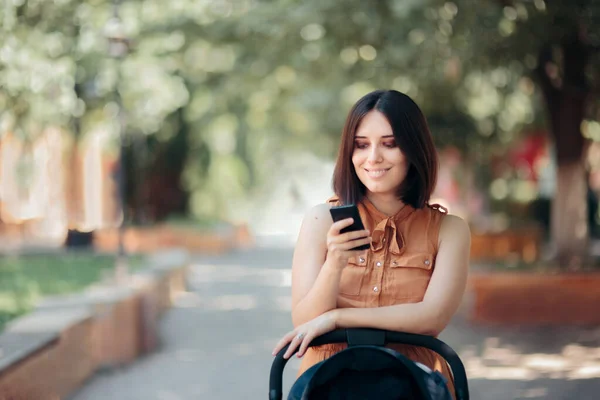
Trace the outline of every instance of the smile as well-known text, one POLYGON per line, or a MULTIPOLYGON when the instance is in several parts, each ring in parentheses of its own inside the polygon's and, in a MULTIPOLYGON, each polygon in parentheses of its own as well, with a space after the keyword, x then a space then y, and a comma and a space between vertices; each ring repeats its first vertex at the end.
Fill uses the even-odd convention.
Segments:
POLYGON ((370 178, 379 178, 383 176, 390 168, 386 168, 388 169, 374 169, 368 170, 370 169, 365 169, 365 170, 370 178))

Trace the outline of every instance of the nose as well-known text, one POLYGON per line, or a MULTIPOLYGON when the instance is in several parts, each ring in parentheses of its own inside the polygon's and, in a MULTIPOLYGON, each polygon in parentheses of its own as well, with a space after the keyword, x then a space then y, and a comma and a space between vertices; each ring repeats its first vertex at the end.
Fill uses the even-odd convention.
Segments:
POLYGON ((378 163, 382 161, 382 157, 380 149, 376 146, 372 146, 372 148, 369 154, 367 161, 372 164, 378 163))

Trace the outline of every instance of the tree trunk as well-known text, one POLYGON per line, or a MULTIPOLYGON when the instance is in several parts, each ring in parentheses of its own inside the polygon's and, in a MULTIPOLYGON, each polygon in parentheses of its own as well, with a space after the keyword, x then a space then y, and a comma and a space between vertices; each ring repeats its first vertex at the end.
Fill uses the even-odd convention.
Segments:
POLYGON ((556 194, 552 203, 551 218, 551 237, 556 250, 556 254, 561 266, 566 269, 578 267, 587 252, 588 239, 589 237, 587 215, 587 186, 585 170, 581 162, 560 163, 557 168, 556 185, 556 194))
POLYGON ((561 269, 577 268, 586 257, 589 238, 589 231, 587 217, 587 180, 584 161, 585 140, 581 132, 581 124, 584 119, 589 90, 585 75, 585 68, 589 55, 588 49, 576 33, 561 42, 563 75, 558 78, 555 71, 558 62, 553 59, 553 50, 550 45, 540 52, 538 67, 538 76, 549 116, 550 128, 554 142, 557 165, 556 190, 551 211, 551 238, 561 269))
MULTIPOLYGON (((74 117, 72 121, 72 146, 69 153, 69 162, 70 168, 67 172, 67 209, 68 227, 67 236, 64 243, 65 247, 91 246, 91 233, 85 233, 81 232, 77 229, 80 225, 83 219, 83 206, 82 177, 83 177, 80 159, 80 152, 79 143, 81 135, 81 117, 74 117)), ((81 84, 75 83, 74 88, 77 98, 81 98, 82 92, 81 84)))
POLYGON ((571 93, 562 91, 556 100, 558 104, 551 119, 555 142, 557 163, 556 192, 552 207, 551 235, 561 267, 569 269, 578 266, 586 255, 589 238, 589 233, 587 217, 587 179, 584 164, 584 146, 585 142, 580 129, 584 116, 585 108, 585 97, 576 92, 571 93))

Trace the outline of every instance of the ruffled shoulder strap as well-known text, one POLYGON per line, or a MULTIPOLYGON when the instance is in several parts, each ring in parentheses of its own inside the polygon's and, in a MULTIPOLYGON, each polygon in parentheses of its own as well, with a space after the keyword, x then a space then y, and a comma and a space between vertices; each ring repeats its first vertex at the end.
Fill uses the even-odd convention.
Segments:
POLYGON ((340 205, 340 201, 338 196, 335 195, 327 199, 326 203, 327 203, 333 206, 337 206, 340 205))
POLYGON ((427 204, 429 208, 430 208, 439 212, 442 214, 448 214, 448 209, 441 205, 436 203, 432 204, 427 204))

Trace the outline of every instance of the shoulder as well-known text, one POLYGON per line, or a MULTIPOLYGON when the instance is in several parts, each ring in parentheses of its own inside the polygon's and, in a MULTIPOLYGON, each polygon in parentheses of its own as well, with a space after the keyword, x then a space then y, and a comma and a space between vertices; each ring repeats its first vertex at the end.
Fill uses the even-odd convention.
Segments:
POLYGON ((331 215, 329 211, 332 205, 328 203, 324 203, 322 204, 318 204, 307 210, 304 217, 303 224, 304 229, 308 230, 312 232, 326 230, 330 227, 333 222, 331 215))
POLYGON ((305 212, 304 222, 313 225, 331 225, 333 221, 329 210, 333 207, 339 205, 339 198, 336 196, 332 196, 323 203, 318 204, 307 210, 306 214, 305 212))
POLYGON ((333 205, 329 203, 321 203, 323 204, 318 204, 314 206, 307 211, 305 215, 305 219, 323 220, 324 219, 332 222, 331 216, 329 211, 333 205))
POLYGON ((440 242, 449 241, 455 243, 462 242, 466 244, 470 243, 471 234, 469 224, 463 219, 455 215, 447 214, 442 218, 439 236, 440 242))
POLYGON ((326 203, 316 205, 306 211, 300 230, 297 243, 298 246, 309 251, 326 248, 325 246, 327 233, 333 222, 329 210, 332 206, 326 203))

